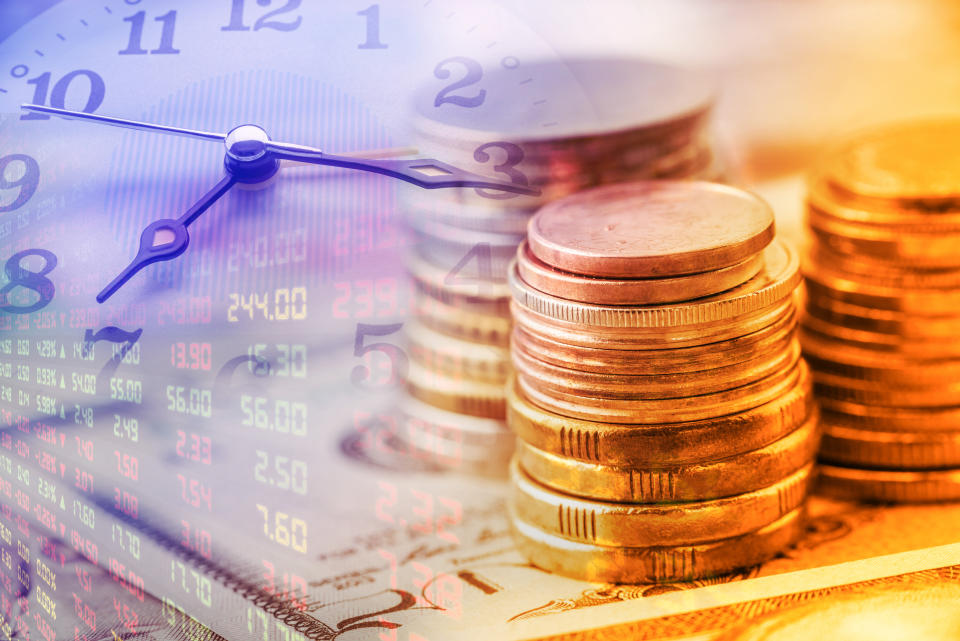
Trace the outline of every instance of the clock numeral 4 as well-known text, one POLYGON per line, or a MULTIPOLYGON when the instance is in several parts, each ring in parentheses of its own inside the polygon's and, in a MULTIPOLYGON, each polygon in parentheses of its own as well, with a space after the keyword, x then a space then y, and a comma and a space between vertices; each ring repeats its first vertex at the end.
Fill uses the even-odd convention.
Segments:
POLYGON ((176 10, 172 10, 162 16, 155 18, 155 22, 160 22, 163 26, 161 36, 160 45, 155 49, 148 51, 142 47, 142 39, 147 15, 146 11, 141 11, 123 20, 132 24, 129 41, 126 49, 119 51, 119 55, 174 54, 179 54, 180 50, 174 48, 173 44, 177 14, 176 10))
MULTIPOLYGON (((66 109, 66 102, 67 94, 73 81, 81 77, 87 78, 89 85, 89 91, 85 106, 80 110, 86 113, 93 113, 100 107, 104 100, 105 92, 105 82, 99 74, 90 70, 83 69, 70 72, 55 83, 51 92, 49 91, 52 78, 50 71, 27 81, 27 83, 35 86, 32 104, 45 105, 47 101, 48 91, 50 95, 50 106, 61 109, 66 109)), ((20 116, 20 120, 49 120, 49 115, 37 113, 27 113, 20 116)))

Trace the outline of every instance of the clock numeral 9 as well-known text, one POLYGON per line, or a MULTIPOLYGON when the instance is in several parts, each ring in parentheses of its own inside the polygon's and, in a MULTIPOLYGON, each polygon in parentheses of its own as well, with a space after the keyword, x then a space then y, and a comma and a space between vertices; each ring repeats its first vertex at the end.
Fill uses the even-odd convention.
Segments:
POLYGON ((447 86, 437 94, 434 103, 435 108, 445 104, 451 104, 468 108, 479 107, 485 102, 486 90, 482 88, 475 96, 450 95, 457 90, 469 87, 480 82, 483 77, 483 70, 480 63, 472 59, 464 57, 452 57, 439 62, 434 70, 435 77, 442 80, 450 78, 452 74, 449 67, 454 66, 463 66, 467 72, 462 78, 447 86))
POLYGON ((16 210, 26 204, 36 192, 39 182, 40 174, 38 162, 31 157, 23 154, 14 154, 0 158, 0 190, 20 189, 15 198, 7 204, 0 204, 0 213, 16 210), (18 175, 17 166, 22 165, 22 174, 18 175))
POLYGON ((45 277, 57 266, 57 258, 51 251, 40 249, 27 249, 15 254, 8 259, 4 267, 8 282, 0 291, 0 312, 4 312, 16 314, 28 314, 46 307, 54 299, 55 289, 53 282, 45 277), (10 293, 18 288, 23 288, 34 292, 39 296, 38 300, 31 304, 21 306, 8 302, 10 293), (44 260, 44 265, 39 271, 34 272, 22 266, 22 261, 31 256, 38 256, 44 260))
MULTIPOLYGON (((525 155, 523 149, 517 144, 501 141, 486 143, 474 151, 474 160, 481 163, 487 163, 492 159, 488 149, 501 149, 505 154, 505 158, 502 163, 494 165, 494 171, 504 175, 515 185, 529 186, 529 181, 526 175, 517 168, 524 159, 525 155)), ((500 200, 515 198, 517 194, 506 193, 494 190, 476 189, 477 194, 486 198, 500 200)))
MULTIPOLYGON (((73 71, 64 76, 54 84, 53 89, 50 93, 50 106, 62 109, 66 108, 66 96, 72 82, 80 76, 85 76, 89 81, 90 89, 85 106, 80 110, 86 113, 92 113, 102 105, 105 94, 105 82, 99 74, 90 70, 81 69, 73 71)), ((51 73, 47 72, 35 78, 28 80, 27 83, 36 86, 32 102, 38 105, 45 105, 50 84, 52 78, 51 73)), ((47 120, 51 117, 45 114, 33 113, 28 113, 21 116, 19 120, 47 120)))
MULTIPOLYGON (((283 22, 269 19, 293 11, 300 7, 302 0, 288 0, 283 6, 260 17, 254 24, 253 30, 270 29, 289 32, 298 29, 302 22, 302 16, 298 16, 292 22, 283 22)), ((246 0, 232 0, 230 22, 227 26, 221 27, 221 31, 249 31, 250 27, 244 23, 244 12, 246 0)), ((273 0, 257 0, 257 4, 264 7, 269 6, 273 0)))
POLYGON ((124 22, 131 22, 130 38, 126 49, 119 51, 119 55, 173 54, 179 54, 180 50, 173 47, 173 43, 177 13, 174 9, 154 20, 163 24, 163 28, 159 47, 149 52, 143 48, 141 44, 147 14, 144 10, 124 19, 124 22))

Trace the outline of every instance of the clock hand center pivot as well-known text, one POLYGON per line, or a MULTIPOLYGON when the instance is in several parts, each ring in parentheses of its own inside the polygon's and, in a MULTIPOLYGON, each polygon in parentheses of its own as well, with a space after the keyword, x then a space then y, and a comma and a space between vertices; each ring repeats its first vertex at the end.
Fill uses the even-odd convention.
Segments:
POLYGON ((264 129, 255 125, 246 124, 235 128, 229 132, 224 141, 226 152, 224 163, 226 171, 239 182, 250 184, 262 182, 267 180, 278 172, 280 164, 278 159, 268 151, 269 136, 264 129))

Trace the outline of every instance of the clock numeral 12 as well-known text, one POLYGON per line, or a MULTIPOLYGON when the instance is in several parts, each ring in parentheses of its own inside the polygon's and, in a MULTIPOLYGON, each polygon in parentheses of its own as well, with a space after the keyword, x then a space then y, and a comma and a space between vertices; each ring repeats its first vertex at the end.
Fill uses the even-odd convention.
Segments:
POLYGON ((173 47, 173 43, 177 13, 174 9, 154 20, 163 24, 161 39, 159 47, 148 52, 141 44, 147 12, 141 11, 123 20, 131 23, 131 29, 130 38, 126 49, 119 51, 119 55, 173 54, 179 54, 180 50, 173 47))
MULTIPOLYGON (((286 4, 260 17, 254 24, 253 30, 270 29, 281 31, 293 31, 299 28, 302 22, 302 16, 298 16, 294 21, 284 22, 269 19, 276 16, 291 12, 300 7, 302 0, 287 0, 286 4)), ((221 31, 250 31, 250 27, 244 23, 244 11, 246 0, 232 0, 230 22, 227 26, 221 27, 221 31)), ((267 6, 271 5, 271 0, 258 0, 259 6, 267 6)))

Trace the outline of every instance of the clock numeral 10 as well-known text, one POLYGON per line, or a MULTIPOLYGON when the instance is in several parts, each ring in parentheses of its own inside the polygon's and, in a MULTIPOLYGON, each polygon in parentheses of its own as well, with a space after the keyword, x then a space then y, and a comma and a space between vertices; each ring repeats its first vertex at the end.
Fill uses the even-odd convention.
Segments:
POLYGON ((180 50, 174 48, 173 43, 177 13, 174 9, 154 20, 163 24, 161 39, 159 47, 148 52, 141 44, 147 14, 144 10, 124 19, 124 22, 131 22, 130 38, 126 49, 119 51, 119 55, 173 54, 179 54, 180 50))
MULTIPOLYGON (((83 76, 89 80, 90 88, 86 104, 81 110, 86 113, 93 113, 103 102, 105 94, 105 82, 99 74, 90 70, 83 69, 70 72, 54 84, 53 89, 50 93, 50 106, 62 109, 66 108, 66 97, 71 84, 77 78, 83 76)), ((34 94, 32 104, 45 105, 51 81, 51 73, 47 72, 35 78, 28 80, 27 83, 35 86, 34 94)), ((47 120, 51 117, 45 114, 33 113, 22 114, 19 120, 47 120)))

